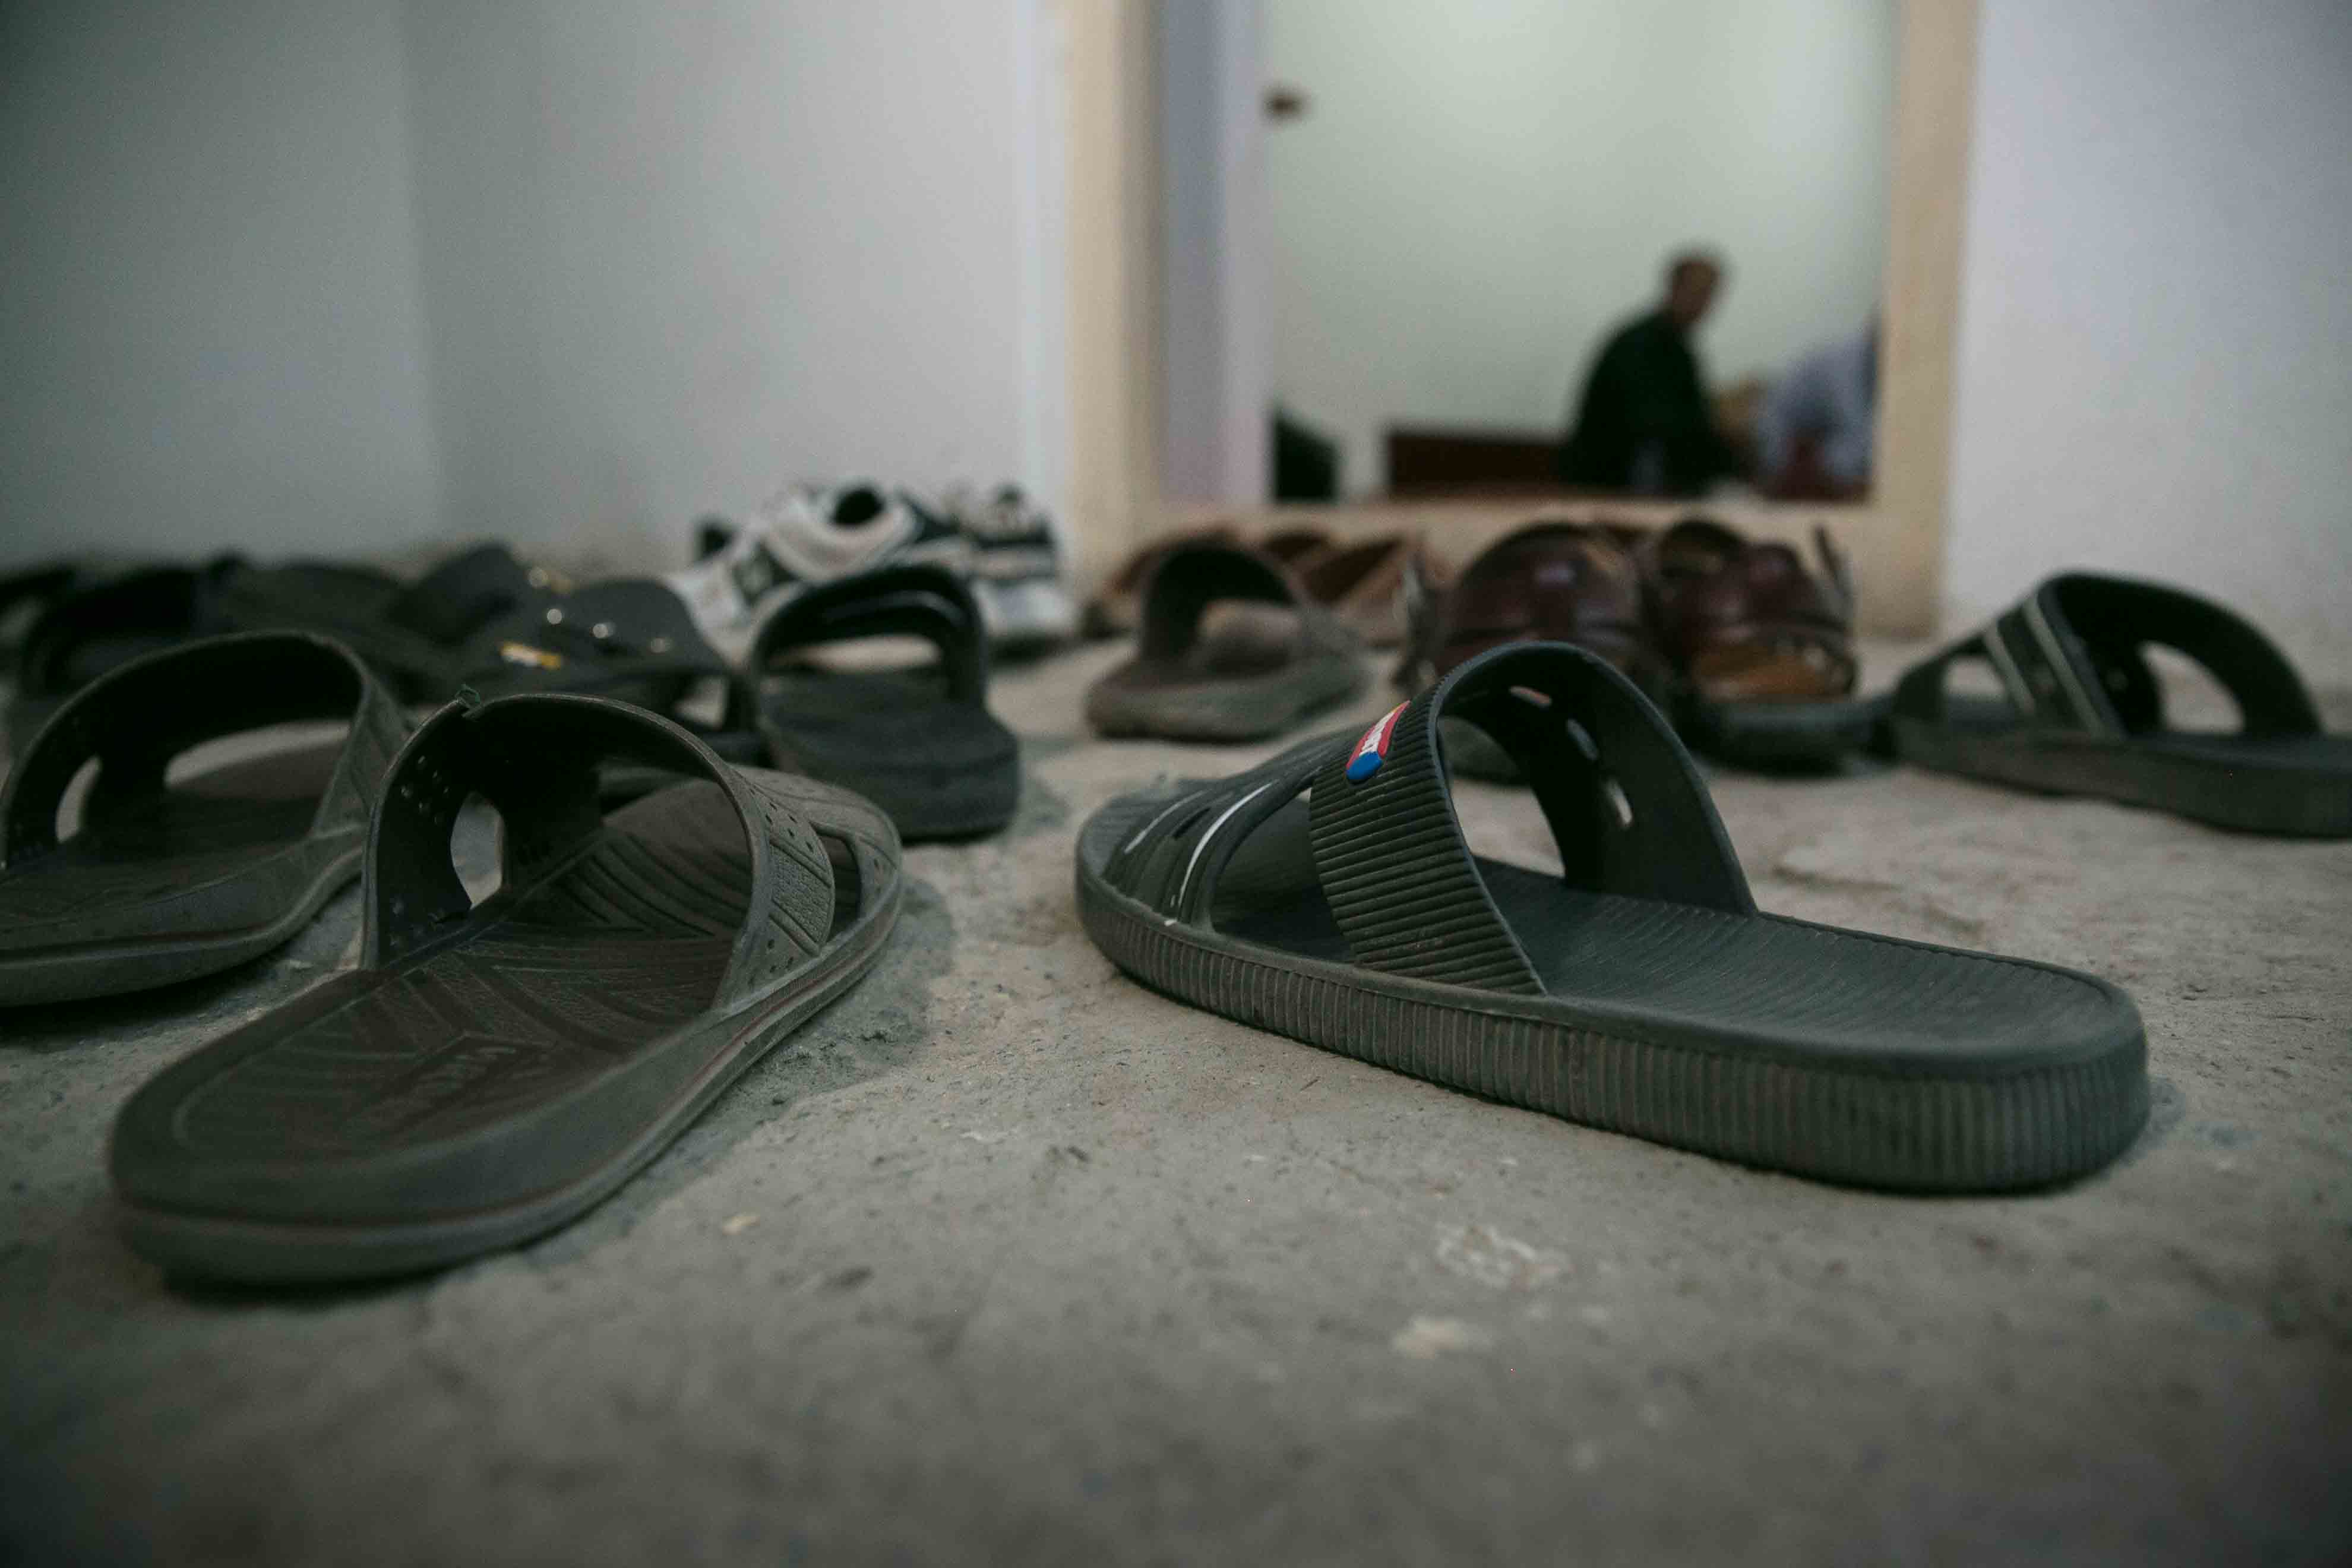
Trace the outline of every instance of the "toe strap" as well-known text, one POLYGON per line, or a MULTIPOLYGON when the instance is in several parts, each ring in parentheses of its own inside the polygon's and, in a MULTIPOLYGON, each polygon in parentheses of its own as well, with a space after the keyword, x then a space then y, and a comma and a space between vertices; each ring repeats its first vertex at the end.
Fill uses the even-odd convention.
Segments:
POLYGON ((598 764, 615 761, 639 763, 718 784, 743 824, 751 868, 751 891, 719 997, 722 1004, 761 989, 815 955, 829 939, 835 900, 833 867, 815 827, 787 793, 728 765, 702 741, 667 719, 625 703, 584 695, 522 695, 474 705, 453 703, 427 721, 394 760, 377 803, 366 858, 366 963, 371 968, 399 958, 436 939, 467 918, 473 905, 451 861, 450 835, 457 811, 477 792, 499 810, 504 826, 502 891, 524 892, 595 839, 604 826, 597 778, 598 764))

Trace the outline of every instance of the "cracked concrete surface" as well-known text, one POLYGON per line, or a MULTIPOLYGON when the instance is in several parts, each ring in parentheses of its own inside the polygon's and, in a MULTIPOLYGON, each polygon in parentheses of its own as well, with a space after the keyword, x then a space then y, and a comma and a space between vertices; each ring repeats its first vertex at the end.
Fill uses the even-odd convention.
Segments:
MULTIPOLYGON (((1085 941, 1071 908, 1069 844, 1085 812, 1161 771, 1211 774, 1272 750, 1094 743, 1080 734, 1078 691, 1116 653, 1097 647, 1001 676, 995 703, 1025 739, 1030 780, 1016 826, 998 841, 910 851, 911 897, 892 950, 866 984, 767 1060, 614 1201, 538 1245, 417 1281, 297 1296, 180 1288, 128 1254, 111 1230, 101 1155, 110 1116, 165 1062, 349 959, 358 900, 347 895, 288 950, 243 972, 150 995, 0 1016, 0 1560, 288 1563, 607 1562, 2343 1561, 2352 1542, 2352 982, 2345 960, 2352 846, 2261 842, 2101 804, 2036 799, 1895 768, 1809 782, 1719 775, 1716 798, 1765 906, 1806 918, 2078 964, 2130 989, 2147 1018, 2158 1109, 2141 1142, 2110 1172, 2058 1193, 2001 1199, 1895 1199, 1751 1171, 1475 1100, 1183 1008, 1125 981, 1085 941)), ((1512 791, 1470 785, 1463 807, 1479 842, 1539 864, 1542 826, 1512 791)))

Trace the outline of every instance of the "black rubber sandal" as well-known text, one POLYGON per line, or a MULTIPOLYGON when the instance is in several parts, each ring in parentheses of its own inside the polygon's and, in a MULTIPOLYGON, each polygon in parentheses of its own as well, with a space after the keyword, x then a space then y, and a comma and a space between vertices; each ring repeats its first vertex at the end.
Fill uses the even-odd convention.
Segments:
POLYGON ((204 567, 146 567, 72 587, 48 604, 26 632, 18 649, 14 692, 6 716, 11 750, 19 754, 62 702, 94 679, 141 657, 232 629, 217 611, 219 584, 240 566, 236 557, 224 557, 204 567))
POLYGON ((58 561, 0 574, 0 673, 12 672, 16 667, 26 637, 38 619, 50 606, 69 595, 83 574, 81 569, 70 562, 58 561))
POLYGON ((42 616, 26 637, 10 722, 11 738, 21 743, 67 696, 128 659, 205 637, 235 632, 296 632, 331 638, 360 656, 401 702, 445 702, 471 674, 501 679, 499 648, 519 630, 534 634, 553 595, 501 545, 483 545, 454 554, 412 585, 370 566, 301 561, 258 567, 231 554, 199 567, 153 567, 128 573, 68 595, 42 616), (491 622, 504 619, 499 636, 481 636, 491 622))
POLYGON ((754 1061, 865 973, 880 954, 901 900, 898 842, 887 820, 867 802, 811 780, 730 767, 682 729, 642 710, 596 698, 526 696, 442 710, 416 733, 383 780, 367 844, 363 963, 170 1067, 131 1098, 114 1128, 110 1166, 128 1237, 138 1251, 174 1271, 257 1283, 343 1279, 425 1269, 519 1243, 568 1223, 642 1169, 754 1061), (452 821, 475 792, 497 807, 504 823, 503 885, 476 906, 451 865, 452 821), (596 763, 614 756, 694 777, 606 817, 596 805, 596 763))
POLYGON ((782 607, 763 625, 749 657, 749 682, 759 687, 757 725, 778 765, 852 789, 886 810, 906 841, 968 837, 995 832, 1009 823, 1018 803, 1021 775, 1017 740, 987 709, 988 645, 983 618, 971 593, 955 575, 937 566, 910 563, 818 584, 782 607), (937 649, 937 663, 922 668, 878 670, 829 668, 792 658, 822 645, 890 636, 921 637, 937 649))
POLYGON ((264 565, 245 565, 223 577, 218 587, 218 614, 236 628, 300 630, 335 637, 365 659, 405 702, 446 701, 467 670, 461 651, 488 623, 520 611, 530 618, 551 595, 503 545, 485 544, 457 552, 412 584, 365 564, 299 560, 264 565))
POLYGON ((405 731, 398 708, 351 652, 330 641, 296 635, 254 634, 209 639, 133 661, 88 685, 60 706, 13 768, 0 797, 5 869, 0 872, 0 1005, 51 1002, 137 991, 222 971, 282 945, 360 872, 370 801, 405 731), (348 722, 348 733, 331 744, 286 750, 167 784, 166 764, 200 742, 265 727, 304 721, 348 722), (90 761, 97 761, 77 830, 60 841, 58 822, 70 786, 90 761))
POLYGON ((1279 734, 1315 710, 1353 698, 1367 685, 1360 638, 1324 606, 1315 604, 1286 566, 1249 547, 1203 541, 1173 547, 1159 561, 1145 589, 1136 656, 1094 682, 1085 700, 1088 720, 1106 737, 1147 736, 1208 742, 1241 742, 1279 734))
MULTIPOLYGON (((483 544, 452 555, 412 584, 370 567, 322 562, 242 568, 226 576, 219 595, 221 615, 238 626, 300 629, 332 636, 352 647, 408 701, 438 705, 466 689, 483 700, 525 693, 604 696, 661 712, 693 731, 730 763, 764 762, 765 747, 750 726, 703 726, 685 710, 709 695, 722 713, 734 708, 734 672, 696 627, 687 605, 666 584, 649 578, 612 579, 561 588, 548 572, 526 567, 502 544, 483 544)), ((654 770, 621 763, 605 772, 604 797, 609 805, 634 799, 668 781, 654 770)))
POLYGON ((1666 722, 1625 679, 1591 654, 1559 644, 1518 644, 1481 655, 1361 734, 1319 738, 1223 783, 1180 784, 1113 802, 1082 829, 1076 880, 1081 916, 1093 940, 1122 970, 1181 1001, 1316 1045, 1494 1099, 1725 1158, 1840 1182, 1921 1192, 2046 1185, 2098 1168, 2127 1145, 2147 1112, 2144 1035, 2134 1004, 2112 984, 2063 969, 1829 928, 1758 912, 1702 781, 1666 722), (1471 856, 1454 816, 1440 737, 1441 717, 1475 722, 1520 762, 1558 841, 1566 874, 1544 875, 1471 856))
POLYGON ((2054 576, 1986 628, 1906 672, 1890 700, 1888 723, 1896 753, 1917 765, 2044 793, 2101 796, 2245 832, 2319 837, 2352 837, 2352 735, 2324 733, 2312 699, 2289 662, 2259 630, 2219 605, 2169 586, 2088 573, 2054 576), (2184 731, 2166 727, 2162 688, 2144 652, 2149 645, 2173 650, 2205 667, 2238 705, 2242 727, 2234 732, 2184 731), (1973 696, 1950 690, 1953 674, 1970 664, 1986 667, 2002 696, 1973 696))

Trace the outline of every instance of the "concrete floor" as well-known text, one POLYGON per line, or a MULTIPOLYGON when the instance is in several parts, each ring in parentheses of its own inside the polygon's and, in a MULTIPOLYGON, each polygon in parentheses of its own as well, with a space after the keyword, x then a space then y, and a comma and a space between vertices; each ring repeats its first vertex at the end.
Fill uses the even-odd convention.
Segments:
MULTIPOLYGON (((2342 1562, 2352 1550, 2352 847, 2250 840, 2108 805, 2032 799, 1900 769, 1809 783, 1722 775, 1716 796, 1763 904, 1795 915, 2085 966, 2126 986, 2147 1021, 2157 1110, 2140 1143, 2111 1171, 2063 1192, 1997 1201, 1888 1198, 1759 1173, 1486 1103, 1187 1010, 1119 977, 1082 936, 1071 908, 1070 842, 1084 813, 1158 772, 1225 770, 1270 748, 1195 751, 1084 739, 1076 697, 1116 652, 1100 647, 1002 676, 996 706, 1027 740, 1028 793, 1016 826, 996 842, 910 852, 914 885, 894 947, 863 987, 759 1068, 646 1174, 583 1222, 527 1250, 391 1288, 293 1297, 179 1289, 123 1249, 110 1226, 101 1150, 116 1107, 163 1064, 350 961, 355 895, 277 957, 237 973, 128 1000, 0 1016, 0 1560, 247 1563, 1412 1562, 2342 1562)), ((1540 827, 1524 798, 1466 787, 1475 837, 1540 854, 1540 827)))

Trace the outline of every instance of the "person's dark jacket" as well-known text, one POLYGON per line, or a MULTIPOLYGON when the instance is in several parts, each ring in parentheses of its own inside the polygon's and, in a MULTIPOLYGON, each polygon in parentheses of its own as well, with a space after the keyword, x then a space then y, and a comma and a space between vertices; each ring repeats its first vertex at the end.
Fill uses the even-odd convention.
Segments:
POLYGON ((1559 458, 1562 479, 1574 486, 1679 495, 1700 494, 1713 479, 1737 467, 1714 421, 1699 364, 1685 332, 1661 310, 1638 318, 1616 331, 1608 341, 1587 378, 1559 458))

